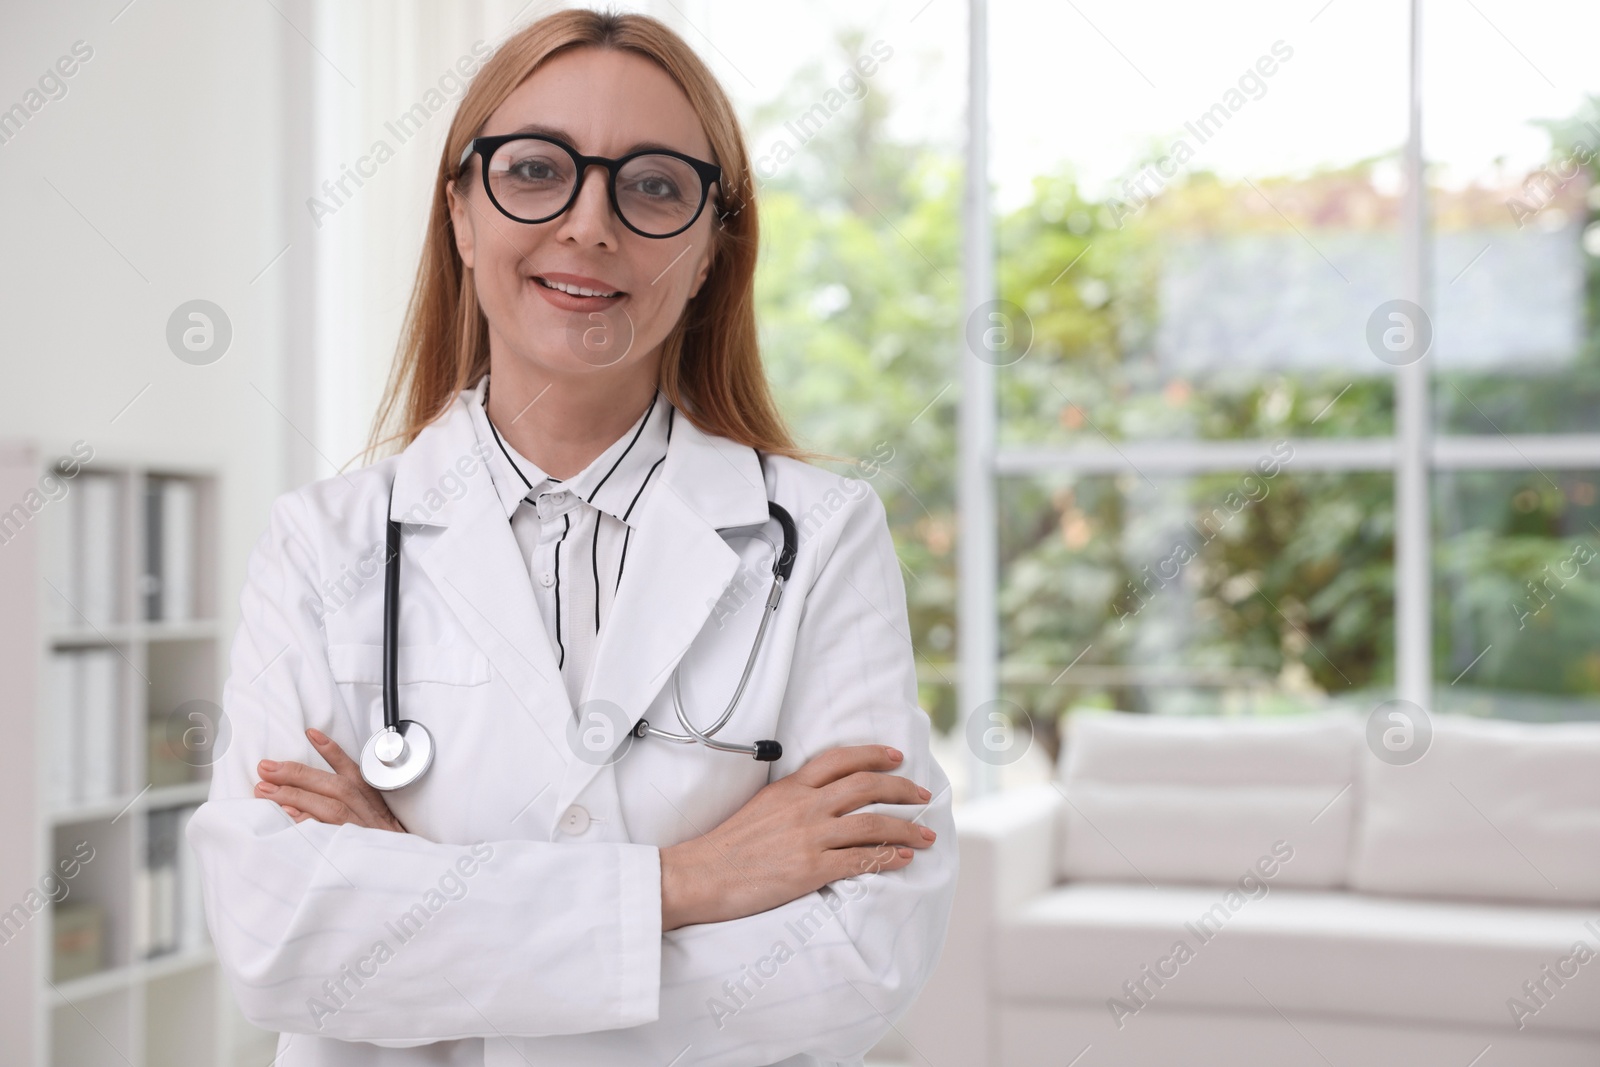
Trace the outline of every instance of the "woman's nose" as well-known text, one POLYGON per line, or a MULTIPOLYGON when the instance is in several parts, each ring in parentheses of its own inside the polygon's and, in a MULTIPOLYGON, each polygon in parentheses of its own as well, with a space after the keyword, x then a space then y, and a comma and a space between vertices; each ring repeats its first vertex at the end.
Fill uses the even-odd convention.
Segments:
POLYGON ((589 166, 581 177, 577 198, 570 208, 562 217, 563 231, 570 230, 574 236, 593 242, 614 238, 616 226, 620 224, 615 216, 610 203, 608 186, 609 174, 603 166, 589 166))

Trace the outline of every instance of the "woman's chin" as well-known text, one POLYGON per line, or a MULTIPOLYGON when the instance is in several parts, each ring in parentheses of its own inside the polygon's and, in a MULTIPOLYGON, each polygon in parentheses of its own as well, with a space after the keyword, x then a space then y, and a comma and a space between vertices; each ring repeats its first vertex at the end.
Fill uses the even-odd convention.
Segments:
POLYGON ((583 325, 581 321, 570 324, 559 322, 553 324, 541 323, 522 332, 527 340, 516 347, 523 361, 537 367, 546 375, 585 375, 617 366, 627 360, 630 351, 625 348, 619 351, 607 349, 603 339, 594 333, 595 327, 583 325))
POLYGON ((532 310, 525 320, 524 336, 535 339, 534 343, 553 363, 576 367, 601 368, 622 362, 634 348, 636 337, 635 324, 625 308, 620 307, 613 313, 594 311, 585 313, 565 311, 546 305, 532 310))

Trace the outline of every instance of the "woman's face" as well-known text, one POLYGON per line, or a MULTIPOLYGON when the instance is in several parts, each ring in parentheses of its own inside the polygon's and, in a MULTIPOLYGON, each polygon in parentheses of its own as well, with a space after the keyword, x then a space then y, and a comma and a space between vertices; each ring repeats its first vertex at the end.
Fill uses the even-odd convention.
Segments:
MULTIPOLYGON (((480 173, 484 158, 475 153, 466 171, 447 187, 458 251, 472 272, 478 300, 488 321, 493 358, 532 363, 549 376, 637 371, 659 359, 659 346, 703 283, 710 267, 715 185, 694 225, 674 237, 656 240, 633 232, 616 217, 610 202, 605 168, 591 166, 582 177, 578 197, 567 212, 545 223, 524 224, 503 215, 485 194, 480 173), (550 289, 550 279, 623 295, 609 298, 575 298, 550 289)), ((584 154, 619 158, 647 141, 712 163, 711 146, 686 95, 655 62, 632 52, 584 47, 553 56, 524 81, 483 124, 482 136, 512 133, 531 123, 584 154)))

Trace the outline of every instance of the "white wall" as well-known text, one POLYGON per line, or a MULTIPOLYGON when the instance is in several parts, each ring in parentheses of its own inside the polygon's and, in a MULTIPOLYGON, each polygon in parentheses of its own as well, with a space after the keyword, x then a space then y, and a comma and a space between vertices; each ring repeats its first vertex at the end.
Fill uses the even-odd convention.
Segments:
POLYGON ((65 82, 66 95, 45 102, 0 149, 0 438, 36 440, 45 456, 63 453, 81 438, 103 464, 125 459, 218 467, 221 474, 221 613, 230 636, 247 551, 264 527, 267 504, 286 484, 287 441, 296 434, 284 418, 297 407, 285 399, 285 305, 289 267, 282 178, 283 42, 292 32, 271 4, 213 4, 195 0, 105 0, 82 4, 5 4, 0 44, 0 110, 27 103, 26 92, 81 40, 92 53, 65 82), (197 297, 218 303, 233 324, 231 347, 211 366, 180 361, 166 344, 167 321, 179 304, 197 297))

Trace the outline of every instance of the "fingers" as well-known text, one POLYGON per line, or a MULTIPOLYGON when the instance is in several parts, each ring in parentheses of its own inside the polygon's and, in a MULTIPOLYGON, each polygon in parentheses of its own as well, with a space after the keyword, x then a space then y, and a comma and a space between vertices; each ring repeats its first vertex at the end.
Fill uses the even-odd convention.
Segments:
MULTIPOLYGON (((305 732, 309 741, 333 769, 332 773, 291 761, 280 763, 261 761, 257 770, 264 783, 276 786, 281 790, 296 789, 299 793, 281 795, 298 797, 302 808, 322 822, 349 823, 404 833, 406 829, 392 813, 383 797, 367 783, 361 774, 359 765, 335 742, 320 730, 308 727, 305 732)), ((281 796, 258 786, 257 795, 279 800, 281 796)))
POLYGON ((352 821, 350 809, 341 801, 318 793, 292 786, 280 786, 270 782, 262 782, 257 784, 256 795, 276 802, 287 809, 292 808, 327 824, 337 825, 352 821))
POLYGON ((788 777, 802 785, 817 789, 855 772, 892 770, 900 766, 904 756, 892 747, 883 745, 839 746, 817 755, 788 777))
POLYGON ((825 854, 829 864, 833 869, 832 881, 866 873, 876 873, 900 869, 911 863, 915 853, 912 849, 885 844, 834 850, 825 854))
POLYGON ((832 814, 841 815, 873 803, 921 805, 932 799, 930 791, 907 778, 898 774, 869 771, 859 771, 831 783, 821 791, 826 795, 828 809, 832 814))
POLYGON ((861 846, 887 845, 926 848, 936 840, 937 834, 928 827, 889 815, 874 813, 860 813, 831 820, 821 842, 825 848, 834 849, 861 846))
POLYGON ((306 730, 306 735, 318 752, 329 764, 336 773, 360 778, 360 767, 339 745, 320 731, 313 727, 306 730))
POLYGON ((258 774, 262 781, 282 787, 290 786, 347 802, 355 800, 355 789, 348 779, 337 774, 313 768, 301 763, 291 761, 277 762, 269 760, 263 760, 258 763, 258 774))
POLYGON ((303 812, 291 805, 279 803, 280 810, 294 822, 299 822, 312 817, 307 813, 303 812))
POLYGON ((303 814, 322 822, 335 825, 355 821, 353 809, 356 797, 354 788, 345 777, 292 761, 278 762, 263 759, 257 766, 261 780, 256 787, 256 795, 297 809, 303 814))

